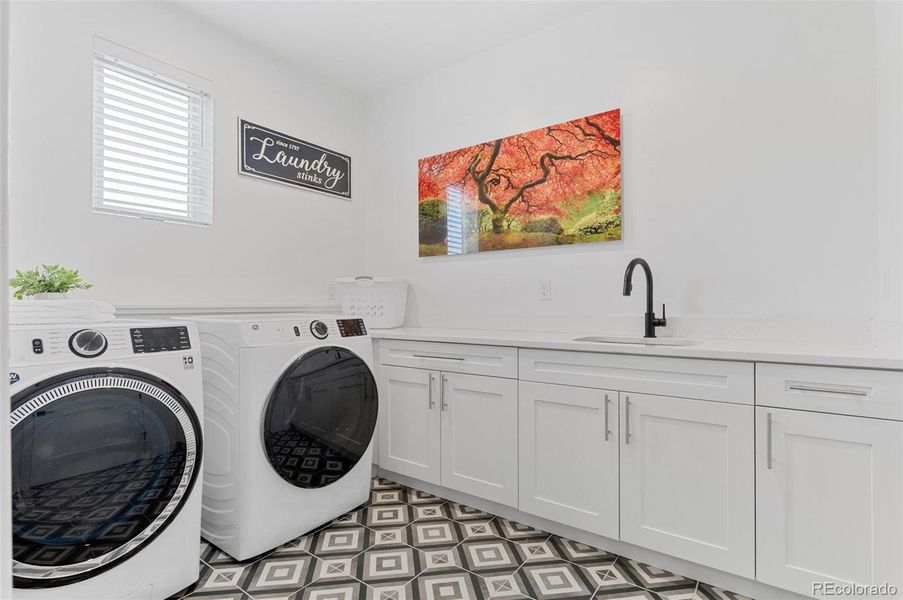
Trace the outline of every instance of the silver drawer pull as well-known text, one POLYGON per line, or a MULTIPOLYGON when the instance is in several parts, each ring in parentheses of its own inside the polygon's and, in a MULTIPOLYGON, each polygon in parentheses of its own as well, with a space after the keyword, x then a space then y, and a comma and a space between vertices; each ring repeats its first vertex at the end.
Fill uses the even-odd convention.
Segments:
POLYGON ((413 357, 418 358, 445 360, 462 361, 467 360, 463 357, 456 357, 442 356, 432 355, 416 354, 412 354, 413 357))
POLYGON ((772 470, 773 466, 773 414, 769 412, 767 413, 766 432, 766 466, 767 470, 772 470))
POLYGON ((430 410, 434 408, 435 404, 433 397, 433 391, 434 377, 433 373, 429 373, 428 396, 428 407, 430 410))
POLYGON ((609 408, 610 402, 609 395, 605 393, 604 398, 604 426, 605 430, 604 435, 604 440, 608 442, 610 438, 609 413, 609 408))
POLYGON ((630 431, 630 400, 628 395, 625 399, 625 445, 629 445, 631 436, 630 431))
POLYGON ((448 407, 446 396, 447 378, 443 372, 440 376, 440 411, 446 411, 448 407))
POLYGON ((787 384, 787 390, 800 392, 825 393, 861 397, 866 397, 869 395, 867 391, 861 390, 836 388, 797 384, 787 384))

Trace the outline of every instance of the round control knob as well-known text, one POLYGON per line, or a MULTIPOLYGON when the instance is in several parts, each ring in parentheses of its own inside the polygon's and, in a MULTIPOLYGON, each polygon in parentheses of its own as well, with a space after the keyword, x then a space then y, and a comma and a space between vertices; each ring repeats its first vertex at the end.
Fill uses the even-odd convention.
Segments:
POLYGON ((108 346, 107 338, 97 330, 85 329, 76 332, 69 338, 69 346, 71 351, 78 356, 86 358, 91 358, 99 356, 105 352, 108 346))
POLYGON ((310 330, 313 335, 318 339, 324 339, 329 335, 328 326, 323 322, 318 320, 312 322, 310 326, 310 330))

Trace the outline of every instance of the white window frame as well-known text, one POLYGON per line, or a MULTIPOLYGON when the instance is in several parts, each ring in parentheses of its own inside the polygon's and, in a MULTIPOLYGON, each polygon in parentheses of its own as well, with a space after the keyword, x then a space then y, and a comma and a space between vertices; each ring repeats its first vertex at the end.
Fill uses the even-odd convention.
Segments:
POLYGON ((93 212, 184 224, 207 226, 213 224, 213 94, 199 86, 197 76, 96 38, 94 61, 93 198, 93 212), (153 106, 162 106, 167 95, 175 102, 184 103, 186 116, 172 116, 165 110, 154 111, 153 106), (146 97, 134 92, 143 86, 149 91, 146 97), (165 138, 168 134, 170 140, 184 140, 167 146, 165 138), (139 130, 149 134, 142 137, 139 130))

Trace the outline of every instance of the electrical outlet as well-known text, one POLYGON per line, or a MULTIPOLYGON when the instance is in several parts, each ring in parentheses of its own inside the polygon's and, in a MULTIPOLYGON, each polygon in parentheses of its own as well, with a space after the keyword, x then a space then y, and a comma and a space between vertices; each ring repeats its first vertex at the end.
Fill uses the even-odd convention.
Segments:
POLYGON ((538 297, 539 301, 551 301, 551 280, 541 280, 539 283, 539 293, 538 297))
POLYGON ((329 283, 327 292, 329 301, 330 300, 335 300, 336 298, 336 294, 335 283, 329 283))

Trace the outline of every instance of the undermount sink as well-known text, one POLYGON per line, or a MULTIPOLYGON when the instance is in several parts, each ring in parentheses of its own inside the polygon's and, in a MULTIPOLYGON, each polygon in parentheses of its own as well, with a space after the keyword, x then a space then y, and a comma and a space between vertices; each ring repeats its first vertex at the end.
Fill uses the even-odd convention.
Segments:
POLYGON ((616 344, 650 345, 667 346, 683 346, 699 344, 701 342, 684 338, 669 338, 665 337, 661 338, 630 337, 626 336, 587 336, 575 338, 574 341, 616 344))

